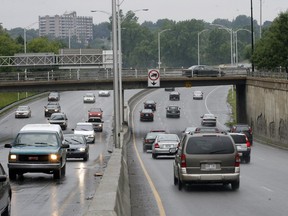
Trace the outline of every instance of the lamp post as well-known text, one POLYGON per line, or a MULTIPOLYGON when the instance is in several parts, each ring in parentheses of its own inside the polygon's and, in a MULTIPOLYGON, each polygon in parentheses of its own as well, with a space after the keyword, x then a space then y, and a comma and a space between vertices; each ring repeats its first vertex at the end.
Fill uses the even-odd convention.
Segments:
POLYGON ((236 60, 236 66, 238 66, 238 36, 237 35, 238 31, 246 31, 250 33, 251 33, 251 31, 247 29, 241 29, 243 28, 239 29, 238 28, 235 32, 234 30, 235 38, 235 46, 236 60))
POLYGON ((253 59, 254 47, 254 35, 253 37, 254 33, 253 20, 253 2, 252 0, 250 1, 251 3, 251 56, 252 56, 251 60, 252 58, 251 62, 252 68, 252 72, 254 72, 254 63, 253 59))
POLYGON ((260 0, 260 28, 259 32, 260 36, 259 34, 261 40, 262 34, 262 0, 260 0))
MULTIPOLYGON (((68 41, 69 47, 70 50, 71 46, 71 31, 78 28, 76 27, 78 26, 70 28, 68 30, 68 35, 69 43, 68 41)), ((74 32, 74 34, 75 34, 75 33, 74 32)))
POLYGON ((233 32, 232 28, 229 28, 219 24, 209 24, 211 25, 221 27, 218 29, 221 29, 226 30, 229 34, 230 32, 230 49, 231 55, 230 53, 231 57, 231 65, 232 67, 234 63, 233 58, 233 32))
POLYGON ((27 29, 34 25, 35 24, 40 22, 35 22, 31 24, 24 28, 24 53, 27 53, 27 36, 26 35, 27 29))
POLYGON ((200 65, 200 39, 199 41, 200 37, 200 34, 209 30, 210 29, 205 29, 199 32, 198 33, 198 65, 200 65))
POLYGON ((161 33, 171 30, 172 29, 165 29, 159 32, 158 33, 158 67, 160 73, 161 63, 161 50, 160 39, 161 33))

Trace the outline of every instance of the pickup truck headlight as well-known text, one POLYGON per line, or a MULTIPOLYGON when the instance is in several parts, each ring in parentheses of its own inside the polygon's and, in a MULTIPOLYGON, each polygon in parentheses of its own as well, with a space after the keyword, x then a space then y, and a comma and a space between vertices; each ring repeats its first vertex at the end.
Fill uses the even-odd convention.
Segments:
POLYGON ((17 159, 17 155, 13 154, 10 154, 9 157, 9 161, 16 161, 17 159))
POLYGON ((83 147, 81 148, 79 148, 80 153, 81 152, 84 152, 85 150, 85 148, 83 147))
POLYGON ((59 155, 57 154, 50 154, 49 158, 50 158, 51 161, 58 161, 59 159, 59 155))

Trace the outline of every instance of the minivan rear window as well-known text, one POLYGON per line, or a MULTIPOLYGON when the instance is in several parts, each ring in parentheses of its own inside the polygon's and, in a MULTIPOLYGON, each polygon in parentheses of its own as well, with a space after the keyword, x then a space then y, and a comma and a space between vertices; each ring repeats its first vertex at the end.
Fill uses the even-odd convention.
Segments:
POLYGON ((186 149, 186 153, 189 154, 230 154, 234 152, 235 151, 233 143, 230 137, 218 136, 203 136, 199 137, 190 137, 187 143, 186 149))
POLYGON ((231 136, 233 139, 236 145, 237 144, 242 143, 246 143, 246 139, 245 135, 231 135, 231 136))

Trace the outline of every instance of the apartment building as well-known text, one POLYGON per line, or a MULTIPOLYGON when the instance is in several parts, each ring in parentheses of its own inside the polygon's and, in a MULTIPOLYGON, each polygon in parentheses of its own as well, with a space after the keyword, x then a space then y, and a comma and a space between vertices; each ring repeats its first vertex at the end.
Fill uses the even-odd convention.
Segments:
POLYGON ((93 40, 93 17, 79 16, 78 17, 75 11, 71 12, 67 12, 62 15, 48 16, 49 15, 43 16, 39 16, 39 36, 50 36, 60 38, 65 38, 69 37, 76 36, 78 41, 87 44, 89 40, 93 40))

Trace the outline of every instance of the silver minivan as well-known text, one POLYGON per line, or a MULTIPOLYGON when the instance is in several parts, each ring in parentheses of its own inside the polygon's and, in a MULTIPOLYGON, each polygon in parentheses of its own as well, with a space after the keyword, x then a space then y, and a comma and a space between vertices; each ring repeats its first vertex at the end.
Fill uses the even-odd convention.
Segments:
POLYGON ((196 133, 194 134, 185 134, 180 143, 173 166, 174 168, 174 184, 177 185, 180 191, 185 184, 207 183, 221 183, 225 185, 230 184, 233 190, 239 189, 240 183, 240 157, 234 142, 231 136, 227 134, 217 133, 196 133))

